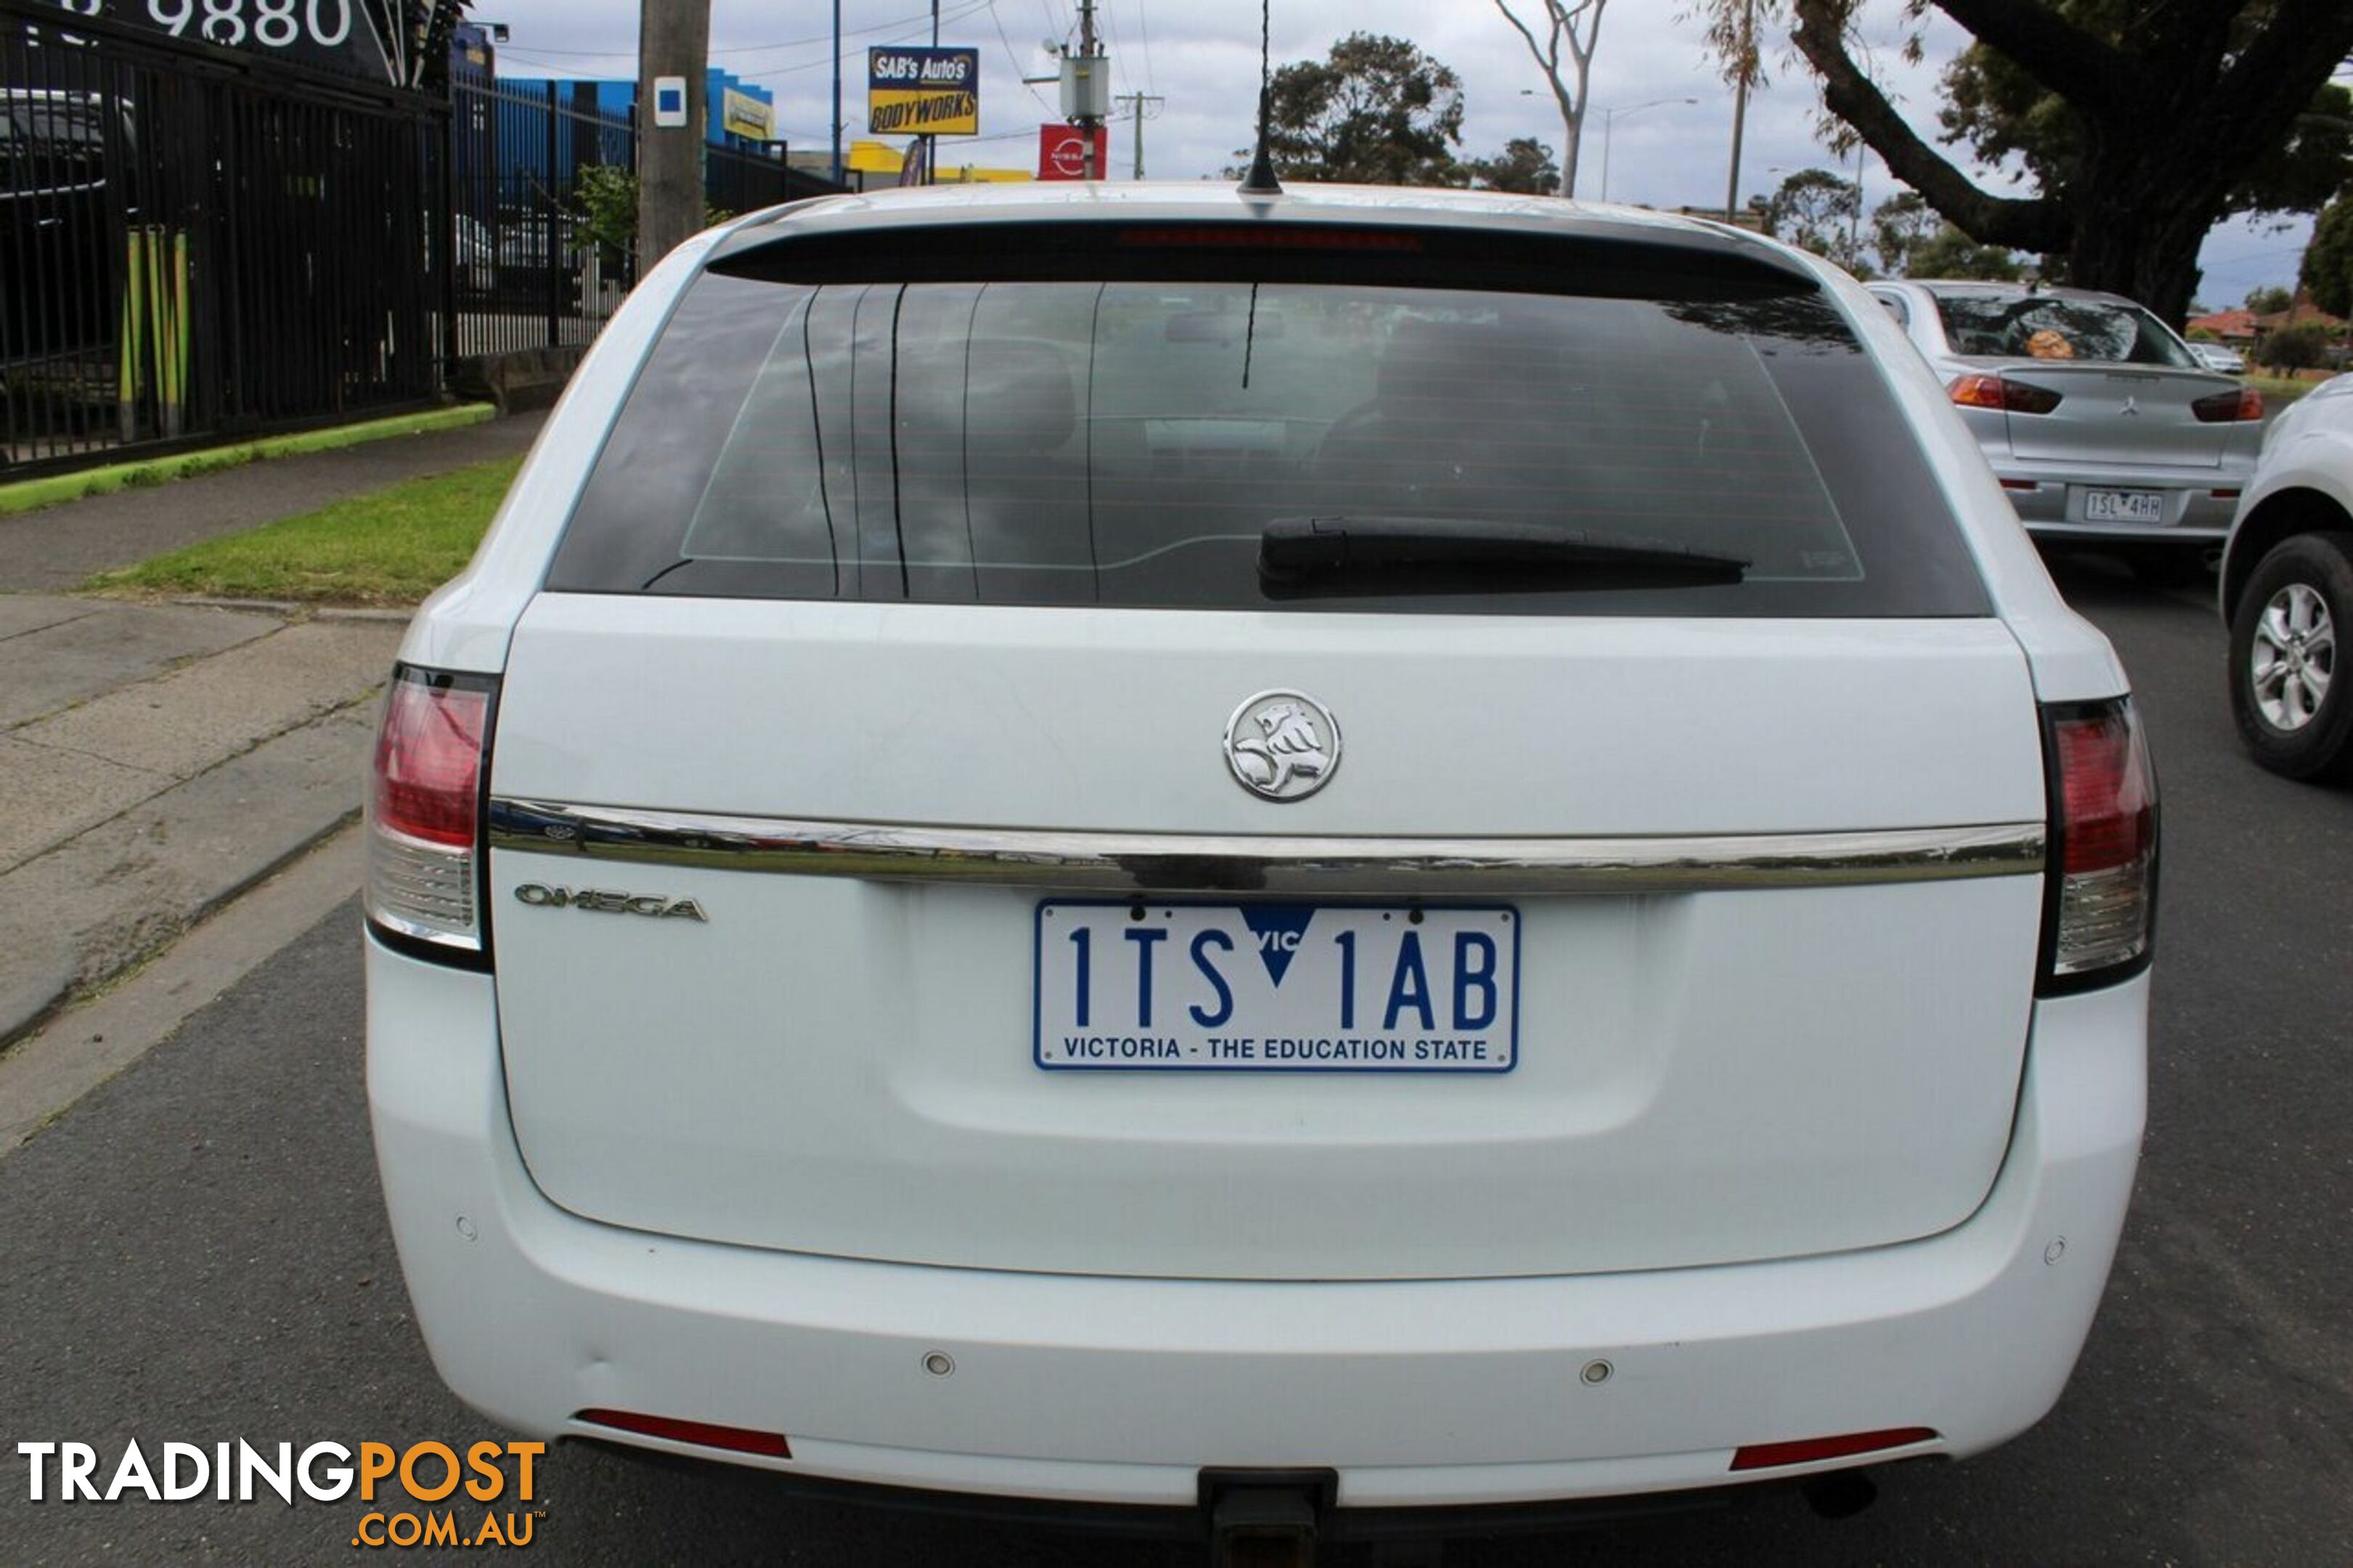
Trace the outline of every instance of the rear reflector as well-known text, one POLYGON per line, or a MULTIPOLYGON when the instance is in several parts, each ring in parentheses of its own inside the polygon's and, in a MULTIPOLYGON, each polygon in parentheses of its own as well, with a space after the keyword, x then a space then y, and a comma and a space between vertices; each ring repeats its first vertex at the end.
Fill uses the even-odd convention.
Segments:
POLYGON ((1992 374, 1972 374, 1957 377, 1949 385, 1950 397, 1956 405, 2031 415, 2044 415, 2054 411, 2063 400, 2058 393, 1992 374))
POLYGON ((2239 422, 2259 420, 2263 417, 2264 405, 2261 392, 2252 387, 2239 387, 2196 399, 2191 405, 2193 415, 2199 421, 2208 423, 2239 422))
POLYGON ((1736 1451, 1730 1468, 1735 1472, 1806 1464, 1898 1448, 1939 1439, 1938 1432, 1926 1427, 1907 1427, 1742 1447, 1736 1451))
POLYGON ((380 930, 445 952, 480 953, 482 947, 478 896, 480 809, 495 683, 492 677, 448 674, 401 666, 385 695, 369 799, 366 911, 380 930))
POLYGON ((2123 701, 2053 710, 2048 715, 2053 850, 2052 899, 2046 915, 2046 939, 2042 989, 2046 993, 2080 988, 2122 977, 2147 963, 2152 939, 2158 839, 2156 788, 2149 758, 2132 707, 2123 701))
POLYGON ((2037 481, 2030 479, 2002 479, 2000 482, 2004 489, 2021 491, 2031 491, 2040 488, 2037 481))
POLYGON ((659 1439, 775 1458, 791 1458, 786 1436, 722 1425, 594 1407, 577 1412, 575 1420, 659 1439))

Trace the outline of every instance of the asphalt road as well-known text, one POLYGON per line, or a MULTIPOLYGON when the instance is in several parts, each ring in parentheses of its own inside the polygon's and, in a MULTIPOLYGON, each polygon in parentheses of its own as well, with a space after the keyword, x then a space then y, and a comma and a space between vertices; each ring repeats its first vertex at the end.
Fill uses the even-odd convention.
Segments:
MULTIPOLYGON (((1978 1460, 1888 1471, 1878 1507, 1854 1521, 1826 1522, 1785 1493, 1717 1514, 1452 1547, 1446 1562, 1480 1568, 1589 1560, 1625 1563, 2342 1563, 2353 1559, 2353 1090, 2347 1049, 2353 1012, 2353 793, 2294 786, 2261 773, 2240 755, 2220 680, 2221 631, 2188 595, 2155 595, 2098 567, 2064 568, 2069 591, 2115 637, 2135 674, 2163 781, 2167 837, 2150 1132, 2135 1210, 2105 1307, 2073 1384, 2054 1415, 2022 1439, 1978 1460)), ((375 1184, 361 1096, 361 1001, 353 914, 345 909, 264 965, 140 1065, 87 1099, 0 1168, 0 1563, 21 1563, 349 1561, 356 1505, 29 1504, 18 1440, 80 1438, 111 1459, 126 1438, 410 1441, 489 1435, 434 1379, 411 1323, 375 1184)), ((1155 1565, 1191 1561, 1183 1550, 797 1503, 739 1474, 670 1472, 569 1448, 541 1461, 537 1562, 1155 1565)))

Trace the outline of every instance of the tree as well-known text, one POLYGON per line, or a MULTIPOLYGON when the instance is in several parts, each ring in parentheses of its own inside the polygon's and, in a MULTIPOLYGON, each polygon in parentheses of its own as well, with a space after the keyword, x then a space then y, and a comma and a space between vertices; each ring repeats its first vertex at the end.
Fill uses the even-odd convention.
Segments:
POLYGON ((1861 195, 1855 184, 1821 168, 1810 168, 1789 175, 1766 205, 1767 231, 1774 236, 1854 271, 1861 264, 1857 237, 1861 195))
POLYGON ((1920 246, 1932 239, 1944 226, 1942 218, 1930 208, 1917 192, 1906 190, 1896 193, 1875 208, 1871 216, 1872 246, 1878 268, 1887 276, 1912 275, 1911 258, 1920 246))
POLYGON ((2259 287, 2250 290, 2243 300, 2244 309, 2257 315, 2273 315, 2284 313, 2293 307, 2292 292, 2284 287, 2259 287))
POLYGON ((2264 337, 2253 353, 2256 361, 2266 367, 2290 372, 2318 367, 2326 362, 2327 344, 2326 333, 2318 324, 2307 323, 2276 330, 2264 337))
POLYGON ((1880 268, 1888 274, 1924 279, 1961 279, 2014 281, 2023 274, 2016 256, 2002 247, 1978 245, 1931 209, 1916 192, 1903 191, 1883 203, 1872 215, 1873 247, 1880 268))
POLYGON ((1562 174, 1552 149, 1534 138, 1513 138, 1497 157, 1470 160, 1463 168, 1474 188, 1525 195, 1550 195, 1561 188, 1562 174))
MULTIPOLYGON (((1464 177, 1452 151, 1460 145, 1463 105, 1460 80, 1454 72, 1406 40, 1359 32, 1335 42, 1325 61, 1301 60, 1277 69, 1270 86, 1268 148, 1280 176, 1305 181, 1419 185, 1460 184, 1464 177)), ((1250 154, 1245 148, 1235 154, 1246 164, 1250 154)))
POLYGON ((2353 185, 2349 185, 2320 215, 2299 267, 2299 282, 2320 310, 2341 318, 2353 317, 2353 185))
POLYGON ((1974 279, 1999 281, 2018 281, 2024 271, 2014 252, 2000 246, 1978 244, 1948 221, 1911 252, 1907 276, 1926 279, 1974 279))
POLYGON ((1493 0, 1499 11, 1520 36, 1540 68, 1561 117, 1565 140, 1557 180, 1558 194, 1565 198, 1574 195, 1588 98, 1589 72, 1607 0, 1541 0, 1545 35, 1540 43, 1535 27, 1522 19, 1508 0, 1493 0), (1573 80, 1565 79, 1564 69, 1573 80))
MULTIPOLYGON (((2126 294, 2179 321, 2196 287, 2198 247, 2221 216, 2253 206, 2294 211, 2344 128, 2310 116, 2331 72, 2353 47, 2353 7, 2341 0, 2173 0, 2151 7, 2139 0, 1915 0, 1909 13, 1921 24, 1931 7, 1970 32, 1977 42, 1944 81, 1948 103, 1940 135, 1988 163, 2012 148, 2035 194, 2006 196, 1983 188, 1913 127, 1873 79, 1855 34, 1861 0, 1702 0, 1718 38, 1752 5, 1759 20, 1791 26, 1790 43, 1818 80, 1826 111, 1875 150, 1892 172, 1974 241, 2051 257, 2054 277, 2126 294)), ((1916 32, 1903 46, 1916 59, 1923 44, 1916 32)))

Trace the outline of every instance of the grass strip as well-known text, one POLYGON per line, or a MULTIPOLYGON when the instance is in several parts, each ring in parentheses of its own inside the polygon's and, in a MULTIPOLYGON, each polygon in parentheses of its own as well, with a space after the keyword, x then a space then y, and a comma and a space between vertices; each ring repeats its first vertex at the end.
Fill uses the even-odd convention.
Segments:
POLYGON ((522 461, 515 458, 498 459, 402 484, 164 554, 131 567, 99 574, 79 584, 82 590, 128 596, 195 595, 355 605, 387 605, 415 604, 462 568, 480 541, 522 461))
POLYGON ((496 417, 496 409, 488 404, 465 405, 264 438, 232 446, 121 463, 0 485, 0 517, 132 488, 143 488, 198 476, 262 459, 351 447, 379 439, 459 428, 496 417))

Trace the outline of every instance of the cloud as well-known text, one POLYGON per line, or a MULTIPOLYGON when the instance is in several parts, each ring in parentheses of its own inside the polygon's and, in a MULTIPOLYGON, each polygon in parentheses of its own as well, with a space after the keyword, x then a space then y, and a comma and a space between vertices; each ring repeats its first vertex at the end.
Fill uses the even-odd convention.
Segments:
MULTIPOLYGON (((1698 22, 1679 16, 1686 0, 1610 0, 1596 57, 1579 195, 1599 197, 1603 157, 1602 110, 1620 109, 1607 138, 1610 199, 1660 205, 1721 206, 1725 196, 1731 142, 1732 94, 1704 51, 1698 22)), ((1258 79, 1259 6, 1251 0, 1103 0, 1097 12, 1118 94, 1143 91, 1163 99, 1144 127, 1148 175, 1157 178, 1216 177, 1250 137, 1258 79)), ((1493 153, 1513 136, 1533 135, 1558 150, 1562 129, 1538 69, 1490 0, 1275 0, 1271 29, 1274 63, 1322 56, 1335 38, 1356 29, 1405 37, 1455 70, 1465 85, 1464 156, 1493 153)), ((943 142, 942 162, 1032 166, 1037 124, 1059 117, 1054 87, 1025 88, 1019 77, 1053 71, 1040 41, 1075 37, 1072 0, 941 0, 942 41, 982 50, 982 137, 943 142)), ((830 144, 833 47, 823 7, 712 0, 712 61, 774 91, 780 133, 801 148, 830 144)), ((501 0, 482 14, 510 24, 513 38, 500 53, 502 75, 634 75, 635 0, 501 0)), ((1741 169, 1740 197, 1770 193, 1788 173, 1812 165, 1852 172, 1815 138, 1816 90, 1801 67, 1768 52, 1769 87, 1751 97, 1741 169)), ((865 136, 864 49, 871 44, 928 41, 931 22, 925 0, 844 0, 841 106, 845 141, 865 136)), ((1968 38, 1932 12, 1924 64, 1905 66, 1895 47, 1904 23, 1894 5, 1874 0, 1862 27, 1884 80, 1916 125, 1932 131, 1937 73, 1968 38)), ((2219 300, 2226 274, 2233 300, 2255 283, 2292 278, 2299 238, 2218 228, 2208 258, 2225 258, 2203 294, 2219 300)), ((1124 113, 1112 131, 1112 171, 1121 179, 1132 169, 1133 131, 1124 113)), ((1883 165, 1867 153, 1862 170, 1869 204, 1894 189, 1883 165)))

